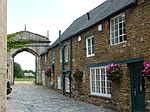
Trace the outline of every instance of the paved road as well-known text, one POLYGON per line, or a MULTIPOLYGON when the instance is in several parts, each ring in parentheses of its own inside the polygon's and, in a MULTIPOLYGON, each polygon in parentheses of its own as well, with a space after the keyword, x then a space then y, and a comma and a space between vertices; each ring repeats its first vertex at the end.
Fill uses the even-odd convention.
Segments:
POLYGON ((14 85, 16 86, 12 86, 13 90, 13 92, 8 96, 7 105, 7 112, 114 112, 114 111, 106 109, 105 109, 101 106, 97 106, 83 102, 79 101, 75 101, 74 99, 66 97, 54 91, 42 86, 32 84, 32 83, 25 82, 23 83, 18 83, 14 85))

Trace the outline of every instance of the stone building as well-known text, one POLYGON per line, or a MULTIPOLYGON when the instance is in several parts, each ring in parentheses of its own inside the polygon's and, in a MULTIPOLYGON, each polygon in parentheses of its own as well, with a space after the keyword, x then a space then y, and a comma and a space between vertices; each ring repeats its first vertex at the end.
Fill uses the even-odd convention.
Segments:
POLYGON ((7 0, 0 0, 0 112, 5 112, 6 108, 6 82, 7 66, 7 48, 6 44, 7 40, 7 0))
POLYGON ((42 62, 41 67, 44 73, 44 67, 49 68, 50 76, 45 78, 49 82, 45 82, 47 87, 47 83, 53 84, 53 89, 67 96, 73 97, 76 99, 91 103, 98 105, 102 105, 122 112, 126 112, 133 111, 131 112, 140 111, 138 112, 150 111, 150 85, 149 81, 140 74, 143 68, 143 61, 150 61, 150 38, 150 0, 107 0, 107 1, 75 20, 60 36, 51 46, 46 53, 41 54, 41 60, 42 62), (111 63, 120 65, 123 72, 122 80, 118 83, 114 81, 108 80, 106 73, 106 67, 111 63), (73 76, 74 72, 77 68, 83 72, 82 80, 76 82, 73 76))

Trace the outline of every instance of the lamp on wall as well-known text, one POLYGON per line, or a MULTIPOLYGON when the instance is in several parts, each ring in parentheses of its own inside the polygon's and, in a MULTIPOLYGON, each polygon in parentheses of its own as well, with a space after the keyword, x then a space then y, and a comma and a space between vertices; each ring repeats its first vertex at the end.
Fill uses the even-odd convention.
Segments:
POLYGON ((101 24, 99 25, 98 26, 98 31, 102 31, 102 24, 101 24))
POLYGON ((78 38, 78 42, 80 42, 82 39, 80 35, 78 38))

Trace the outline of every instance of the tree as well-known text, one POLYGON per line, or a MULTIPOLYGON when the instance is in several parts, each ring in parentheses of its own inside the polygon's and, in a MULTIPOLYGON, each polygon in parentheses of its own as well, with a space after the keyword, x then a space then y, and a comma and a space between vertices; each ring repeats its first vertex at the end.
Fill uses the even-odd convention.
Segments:
POLYGON ((14 76, 18 78, 23 78, 24 76, 23 72, 19 63, 15 62, 14 63, 14 76))

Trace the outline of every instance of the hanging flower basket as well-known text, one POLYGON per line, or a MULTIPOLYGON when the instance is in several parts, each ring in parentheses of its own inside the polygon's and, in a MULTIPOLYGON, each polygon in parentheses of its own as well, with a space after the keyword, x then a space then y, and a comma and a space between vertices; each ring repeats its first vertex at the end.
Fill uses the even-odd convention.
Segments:
POLYGON ((51 74, 51 69, 50 68, 46 68, 45 71, 45 76, 46 74, 48 78, 51 74))
POLYGON ((144 70, 140 71, 142 72, 142 76, 146 77, 149 82, 150 80, 150 62, 146 61, 142 64, 144 65, 144 70))
POLYGON ((74 74, 73 72, 73 77, 75 80, 76 81, 81 81, 83 76, 83 72, 77 68, 76 67, 74 74))
POLYGON ((117 81, 115 82, 120 82, 122 78, 123 72, 123 71, 120 67, 120 65, 116 64, 109 64, 106 69, 107 76, 108 80, 117 81))

